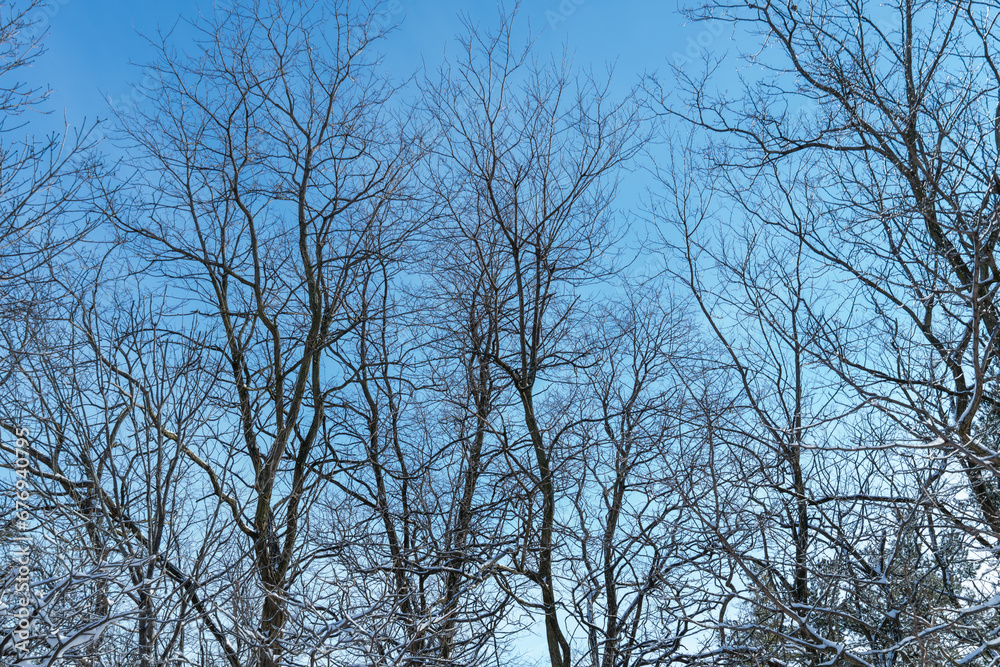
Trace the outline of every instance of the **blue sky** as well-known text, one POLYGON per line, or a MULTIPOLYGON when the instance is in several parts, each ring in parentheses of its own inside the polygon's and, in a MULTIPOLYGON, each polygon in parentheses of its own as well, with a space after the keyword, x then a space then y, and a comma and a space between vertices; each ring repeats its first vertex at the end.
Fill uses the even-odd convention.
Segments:
MULTIPOLYGON (((72 125, 80 126, 85 119, 106 118, 110 113, 108 102, 127 105, 141 99, 135 85, 142 80, 142 69, 129 63, 142 63, 155 58, 155 50, 141 34, 156 41, 158 31, 168 31, 182 17, 196 17, 199 9, 210 12, 213 0, 50 0, 50 11, 38 15, 39 25, 48 32, 45 54, 37 60, 30 75, 35 84, 48 84, 53 90, 46 106, 52 113, 34 120, 35 131, 61 129, 63 116, 72 125)), ((577 67, 593 70, 598 77, 604 76, 608 66, 614 64, 613 92, 622 96, 639 83, 644 73, 665 72, 668 64, 684 57, 693 61, 706 50, 724 48, 726 34, 699 24, 686 24, 675 3, 647 0, 524 0, 519 15, 520 27, 538 35, 536 56, 543 60, 553 57, 558 60, 565 49, 577 67)), ((436 71, 447 49, 455 50, 455 36, 464 32, 458 13, 465 12, 484 26, 497 25, 497 2, 464 0, 395 0, 384 5, 400 25, 384 44, 386 69, 401 79, 423 68, 436 71)), ((638 174, 623 185, 620 207, 635 213, 639 197, 649 180, 638 174)), ((543 657, 544 644, 528 639, 518 649, 543 657)), ((174 44, 183 49, 183 25, 174 44)))
MULTIPOLYGON (((48 0, 49 8, 36 14, 40 28, 46 30, 45 51, 27 75, 35 85, 48 84, 53 92, 44 107, 50 114, 34 116, 30 128, 36 135, 63 130, 63 120, 76 127, 111 115, 109 102, 122 109, 142 102, 142 70, 139 64, 155 59, 156 51, 148 40, 159 41, 157 34, 175 29, 172 45, 184 49, 186 25, 179 19, 197 17, 199 10, 211 14, 214 3, 230 3, 234 0, 48 0)), ((668 65, 686 62, 698 69, 703 55, 721 56, 732 44, 729 26, 687 22, 678 10, 678 1, 658 2, 651 0, 521 0, 517 28, 538 37, 533 55, 543 62, 567 54, 578 69, 592 69, 599 81, 607 76, 608 67, 613 65, 612 94, 626 96, 646 74, 659 73, 666 82, 674 80, 668 65)), ((466 33, 459 16, 463 12, 485 28, 497 26, 499 13, 497 0, 384 0, 379 11, 392 23, 399 24, 383 44, 385 70, 400 80, 423 70, 436 71, 446 52, 456 52, 455 36, 466 33)), ((615 205, 620 221, 633 231, 626 242, 631 246, 652 231, 645 226, 648 189, 657 187, 648 173, 638 170, 623 175, 615 205)), ((114 159, 120 150, 104 140, 102 150, 114 159)))
MULTIPOLYGON (((63 112, 71 123, 108 115, 107 98, 120 102, 134 96, 134 84, 141 79, 141 71, 129 62, 143 63, 155 54, 140 32, 155 39, 158 29, 169 30, 181 16, 196 16, 199 8, 210 12, 213 0, 50 0, 50 9, 37 15, 48 34, 45 44, 47 51, 35 64, 32 80, 53 87, 47 108, 54 113, 43 124, 60 121, 63 112)), ((667 61, 706 48, 718 49, 720 40, 703 25, 685 23, 674 2, 661 3, 645 0, 524 0, 518 19, 539 37, 537 55, 560 55, 566 47, 577 65, 603 73, 608 64, 615 63, 615 87, 623 92, 636 83, 643 72, 664 71, 667 61)), ((495 24, 497 3, 450 0, 396 0, 385 4, 385 11, 400 20, 400 27, 385 44, 387 70, 401 77, 425 65, 435 70, 448 46, 462 29, 457 15, 464 11, 485 25, 495 24)))

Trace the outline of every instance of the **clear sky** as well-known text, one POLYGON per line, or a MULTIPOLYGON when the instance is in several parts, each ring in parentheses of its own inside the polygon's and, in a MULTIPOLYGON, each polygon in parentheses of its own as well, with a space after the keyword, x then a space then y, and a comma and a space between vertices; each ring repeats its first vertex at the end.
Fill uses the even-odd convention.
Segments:
MULTIPOLYGON (((107 98, 119 103, 135 98, 134 84, 141 80, 141 71, 129 62, 144 63, 155 54, 140 32, 156 40, 157 30, 169 30, 180 18, 196 16, 199 10, 210 11, 214 0, 50 0, 50 9, 38 14, 48 34, 45 44, 47 53, 37 61, 31 78, 54 88, 47 107, 54 112, 49 121, 61 121, 62 111, 71 123, 108 115, 107 98)), ((523 0, 518 18, 538 36, 538 56, 559 55, 565 47, 578 65, 603 73, 607 65, 615 63, 615 88, 624 92, 637 83, 643 72, 663 71, 668 60, 720 46, 723 40, 699 24, 687 24, 678 13, 676 3, 639 0, 523 0)), ((386 14, 401 25, 385 44, 387 70, 401 77, 420 69, 423 64, 435 70, 449 44, 462 29, 457 15, 463 11, 484 24, 495 24, 498 4, 489 0, 393 0, 384 4, 386 14)))
MULTIPOLYGON (((27 75, 35 85, 48 85, 53 90, 44 108, 51 112, 31 119, 29 129, 37 135, 64 130, 63 120, 76 127, 111 115, 109 102, 120 109, 143 103, 141 64, 156 58, 156 50, 149 41, 160 42, 158 34, 174 30, 171 45, 183 50, 190 28, 181 19, 212 13, 214 3, 230 3, 234 0, 48 0, 49 9, 36 13, 39 28, 46 31, 45 52, 27 75)), ((613 65, 612 94, 623 97, 640 83, 644 74, 658 73, 664 82, 673 81, 670 64, 700 69, 703 56, 717 57, 734 49, 729 26, 689 22, 679 13, 679 3, 692 4, 698 0, 522 0, 517 17, 520 33, 537 35, 534 56, 543 62, 567 54, 578 68, 591 69, 600 81, 613 65)), ((447 51, 456 52, 455 36, 466 33, 459 16, 462 12, 484 27, 496 27, 500 10, 496 0, 383 0, 379 10, 387 25, 399 25, 382 44, 386 72, 401 80, 425 69, 435 73, 447 51)), ((623 175, 614 207, 623 229, 631 230, 624 242, 631 247, 657 232, 646 227, 648 190, 656 187, 650 174, 640 169, 623 175)), ((103 140, 102 151, 114 159, 120 150, 103 140)), ((659 260, 650 257, 642 260, 655 270, 659 260)))
MULTIPOLYGON (((148 41, 159 42, 158 33, 177 29, 176 47, 183 49, 185 27, 178 20, 197 17, 199 10, 211 13, 213 0, 49 0, 49 9, 37 14, 38 29, 47 31, 44 52, 27 75, 35 85, 48 85, 53 90, 45 106, 52 114, 34 118, 31 126, 36 133, 61 129, 63 118, 74 127, 110 115, 109 103, 123 107, 141 102, 142 63, 156 58, 156 50, 148 41)), ((668 65, 689 62, 694 66, 704 54, 720 55, 729 45, 729 33, 717 27, 687 23, 678 11, 677 0, 522 0, 518 19, 521 27, 538 36, 536 57, 560 59, 564 50, 578 68, 592 69, 599 79, 614 65, 613 92, 621 96, 640 83, 643 74, 661 73, 669 81, 668 65)), ((383 5, 387 22, 400 24, 383 45, 386 71, 401 79, 424 69, 436 70, 447 50, 455 50, 455 36, 464 32, 458 15, 463 12, 484 26, 496 26, 499 9, 495 0, 387 0, 383 5)), ((629 178, 620 191, 619 208, 638 213, 638 201, 650 179, 640 174, 629 178)), ((540 640, 520 646, 522 650, 542 656, 545 648, 540 640)))
MULTIPOLYGON (((178 26, 174 45, 183 49, 185 27, 177 21, 182 17, 197 17, 199 9, 210 13, 213 0, 49 0, 51 9, 38 15, 40 28, 49 32, 44 42, 46 53, 35 62, 30 80, 53 88, 46 106, 52 114, 33 120, 34 131, 61 129, 63 117, 72 125, 80 126, 85 119, 105 118, 110 115, 109 101, 116 105, 141 104, 141 68, 135 65, 154 59, 157 53, 144 36, 158 42, 157 34, 178 26)), ((640 83, 642 74, 667 71, 667 65, 685 58, 694 61, 707 50, 725 49, 725 35, 699 24, 686 24, 673 0, 523 0, 518 17, 520 27, 538 36, 536 57, 561 59, 564 49, 577 67, 592 68, 599 78, 614 65, 613 92, 621 96, 640 83)), ((484 26, 497 25, 498 9, 496 0, 390 0, 383 4, 388 22, 400 24, 384 44, 386 70, 401 79, 425 68, 436 71, 447 49, 455 50, 455 36, 464 32, 458 15, 463 12, 484 26)), ((640 174, 624 182, 618 207, 634 211, 647 182, 640 174)), ((530 654, 544 655, 541 639, 526 642, 518 648, 530 654)))
MULTIPOLYGON (((158 32, 175 31, 171 44, 182 49, 185 44, 184 33, 190 29, 179 19, 197 17, 199 11, 211 13, 214 3, 233 2, 229 0, 48 0, 49 9, 35 13, 39 28, 46 31, 45 52, 26 74, 35 85, 49 85, 53 92, 44 107, 51 113, 34 117, 29 126, 36 135, 63 130, 63 118, 72 126, 110 116, 109 101, 120 108, 142 103, 142 63, 155 59, 157 53, 149 41, 159 42, 158 32)), ((538 36, 534 55, 542 61, 561 58, 564 50, 578 68, 592 69, 599 80, 605 77, 609 66, 613 66, 612 94, 627 95, 645 74, 660 73, 666 81, 672 80, 668 65, 688 61, 695 68, 703 54, 720 55, 731 44, 729 28, 687 22, 678 10, 678 0, 663 2, 645 0, 522 0, 518 14, 519 30, 538 36)), ((497 0, 386 0, 379 5, 386 24, 399 24, 383 44, 385 71, 401 80, 424 69, 435 72, 447 51, 456 51, 455 37, 464 32, 459 16, 463 11, 483 27, 497 26, 499 12, 497 0)), ((651 178, 635 171, 622 181, 615 208, 633 222, 630 226, 640 237, 645 234, 632 224, 641 212, 651 178)), ((103 150, 114 157, 118 150, 105 141, 103 150)))

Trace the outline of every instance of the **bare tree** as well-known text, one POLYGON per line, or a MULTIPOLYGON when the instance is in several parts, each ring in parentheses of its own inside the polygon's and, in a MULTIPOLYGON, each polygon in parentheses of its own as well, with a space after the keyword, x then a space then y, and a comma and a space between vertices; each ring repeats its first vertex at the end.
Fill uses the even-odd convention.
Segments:
POLYGON ((8 382, 20 358, 32 351, 32 330, 44 316, 46 303, 52 296, 48 268, 66 248, 88 231, 81 212, 90 177, 97 173, 97 165, 86 156, 91 145, 88 128, 39 138, 30 132, 43 111, 48 89, 18 79, 43 50, 43 34, 34 22, 38 10, 44 6, 43 0, 32 0, 24 3, 6 3, 0 10, 0 134, 0 314, 4 319, 0 380, 8 382))
POLYGON ((566 67, 528 66, 528 52, 513 45, 512 18, 507 16, 494 34, 474 30, 461 42, 462 56, 443 70, 440 80, 425 87, 425 98, 442 137, 434 152, 433 170, 443 220, 460 257, 470 258, 467 271, 487 277, 482 298, 489 309, 482 326, 496 327, 493 349, 484 351, 489 362, 513 393, 520 412, 517 432, 508 419, 504 447, 511 474, 527 504, 521 508, 523 530, 507 567, 535 589, 531 597, 508 588, 526 607, 538 611, 544 621, 549 657, 552 667, 568 667, 572 662, 570 642, 561 620, 564 608, 559 585, 557 508, 565 499, 565 429, 570 423, 551 386, 588 356, 571 335, 583 312, 580 290, 609 269, 606 253, 614 237, 610 206, 616 169, 630 159, 643 144, 636 109, 628 104, 607 104, 607 90, 586 79, 572 80, 566 67))
POLYGON ((30 425, 27 446, 35 526, 31 531, 34 561, 38 564, 38 592, 51 588, 36 608, 40 627, 51 626, 52 633, 35 637, 56 657, 94 665, 116 660, 144 665, 168 663, 183 652, 184 635, 205 633, 223 656, 229 647, 214 606, 205 601, 221 589, 215 581, 206 588, 198 583, 205 569, 218 568, 218 515, 201 511, 191 497, 203 491, 186 472, 192 465, 167 435, 198 433, 206 420, 206 389, 214 383, 192 355, 173 356, 177 349, 161 346, 164 321, 160 299, 123 296, 121 276, 87 285, 95 277, 84 271, 72 285, 76 298, 64 298, 62 312, 52 312, 39 347, 50 353, 28 357, 21 363, 21 381, 10 389, 12 422, 30 425), (71 605, 58 613, 46 605, 71 605))
MULTIPOLYGON (((30 503, 36 482, 40 493, 47 484, 46 466, 35 457, 40 425, 22 401, 31 395, 31 385, 46 382, 32 374, 39 364, 61 365, 66 344, 47 331, 63 308, 59 280, 63 265, 72 264, 75 245, 91 228, 85 216, 92 190, 89 185, 101 169, 91 154, 90 127, 39 137, 34 132, 43 120, 48 88, 23 81, 36 57, 44 51, 44 31, 37 21, 45 2, 31 1, 0 6, 0 243, 0 386, 4 387, 0 425, 4 432, 2 467, 12 469, 18 456, 15 444, 19 434, 28 454, 24 495, 30 503)), ((51 498, 43 494, 31 504, 35 511, 9 511, 2 541, 6 553, 15 544, 28 549, 29 556, 16 559, 31 573, 17 597, 22 602, 21 609, 30 610, 34 631, 25 643, 37 657, 40 639, 49 656, 66 651, 70 642, 76 647, 69 653, 94 652, 100 633, 111 620, 98 606, 85 622, 74 623, 74 608, 82 597, 109 581, 108 572, 127 567, 128 559, 117 560, 118 566, 77 559, 81 553, 54 528, 48 530, 46 520, 60 514, 51 504, 51 498), (42 535, 27 531, 38 522, 42 535), (72 633, 70 637, 57 635, 58 628, 72 633)), ((0 647, 6 658, 16 653, 13 634, 4 634, 0 647)))
POLYGON ((574 620, 587 638, 587 652, 580 662, 603 667, 662 663, 682 654, 700 615, 712 607, 714 597, 706 594, 700 569, 708 559, 710 543, 705 541, 697 515, 690 506, 690 488, 698 487, 705 455, 698 384, 707 390, 710 385, 704 366, 707 351, 692 322, 691 313, 678 300, 651 287, 640 289, 624 284, 616 301, 594 311, 585 341, 595 361, 581 372, 582 391, 573 397, 580 412, 576 435, 574 520, 565 523, 566 560, 570 562, 574 620))
POLYGON ((717 198, 700 202, 675 169, 669 189, 688 276, 718 337, 726 343, 746 400, 777 455, 774 465, 792 475, 768 486, 786 495, 788 516, 779 523, 794 533, 794 555, 783 568, 773 542, 724 543, 756 596, 758 626, 771 642, 757 645, 769 659, 852 664, 923 664, 990 656, 994 585, 970 579, 971 572, 996 566, 989 560, 999 533, 993 489, 997 483, 990 425, 996 354, 995 278, 997 126, 996 28, 992 8, 972 3, 920 3, 906 1, 878 7, 865 3, 709 3, 692 12, 698 18, 733 21, 737 30, 757 33, 776 48, 750 55, 763 74, 745 80, 745 99, 732 102, 714 94, 709 80, 679 72, 690 106, 667 111, 715 135, 701 154, 711 180, 698 184, 717 198), (732 232, 712 238, 709 224, 746 231, 734 242, 732 232), (765 402, 761 382, 773 384, 773 403, 765 402), (746 322, 766 324, 753 333, 746 322), (816 410, 830 399, 833 411, 816 410))
POLYGON ((151 68, 159 83, 142 115, 125 120, 137 170, 129 194, 110 198, 104 212, 143 261, 146 284, 160 284, 166 310, 192 328, 177 326, 162 334, 162 343, 201 357, 202 367, 218 374, 206 399, 216 413, 198 434, 185 435, 160 422, 157 430, 199 470, 248 558, 236 561, 230 571, 251 573, 260 591, 260 613, 255 630, 232 625, 249 660, 262 666, 278 665, 286 646, 293 656, 303 644, 284 630, 316 627, 324 611, 295 604, 292 588, 308 572, 302 544, 314 502, 323 491, 322 478, 338 463, 327 456, 330 409, 338 404, 338 391, 358 379, 356 371, 337 363, 336 347, 368 317, 361 296, 371 283, 370 267, 391 260, 408 228, 395 217, 393 203, 401 198, 409 147, 400 128, 382 108, 392 91, 377 79, 371 48, 378 35, 369 18, 338 2, 305 6, 281 2, 243 3, 198 23, 200 56, 185 59, 164 45, 162 60, 151 68), (315 623, 296 615, 320 613, 315 623))

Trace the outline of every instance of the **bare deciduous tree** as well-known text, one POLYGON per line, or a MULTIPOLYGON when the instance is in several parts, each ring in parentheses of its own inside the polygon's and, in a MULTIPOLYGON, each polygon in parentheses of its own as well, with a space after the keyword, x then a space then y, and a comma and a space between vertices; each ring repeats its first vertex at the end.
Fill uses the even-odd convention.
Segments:
POLYGON ((691 315, 681 302, 653 288, 640 289, 624 284, 614 302, 594 310, 585 341, 594 361, 580 373, 583 390, 574 396, 579 423, 574 432, 576 490, 573 494, 574 519, 565 523, 565 560, 570 563, 574 620, 588 640, 585 661, 595 667, 625 666, 662 662, 684 653, 696 620, 715 600, 706 594, 699 569, 710 555, 697 517, 690 507, 688 489, 697 485, 705 460, 697 386, 707 387, 704 347, 692 324, 691 315))
POLYGON ((331 427, 329 410, 339 402, 337 393, 360 377, 336 361, 337 346, 368 317, 361 294, 372 288, 371 267, 391 260, 407 227, 395 217, 394 201, 400 201, 410 145, 383 106, 393 91, 377 79, 371 44, 378 36, 369 19, 342 2, 305 6, 281 1, 240 4, 198 23, 200 56, 186 59, 165 46, 162 60, 152 68, 159 81, 146 112, 126 121, 137 171, 128 194, 111 197, 105 213, 146 264, 144 279, 160 282, 166 310, 197 326, 163 332, 164 343, 199 355, 204 368, 219 373, 206 400, 216 413, 199 434, 184 435, 165 422, 156 426, 203 475, 236 534, 231 538, 253 557, 233 565, 252 573, 260 592, 261 610, 256 629, 232 627, 258 666, 278 665, 285 647, 297 652, 305 639, 285 635, 285 628, 309 629, 315 623, 290 615, 319 612, 293 604, 293 586, 308 573, 301 555, 312 506, 325 489, 320 481, 337 463, 326 455, 331 427))
POLYGON ((993 612, 994 586, 968 577, 989 559, 1000 533, 995 502, 996 470, 990 425, 996 362, 995 249, 997 234, 997 37, 993 9, 976 3, 902 2, 878 6, 868 3, 709 3, 693 11, 695 17, 733 22, 737 30, 758 34, 774 47, 750 55, 762 74, 747 75, 743 100, 714 95, 710 82, 681 71, 690 107, 668 111, 717 137, 702 154, 715 200, 695 203, 694 190, 670 186, 682 249, 692 268, 686 277, 729 350, 746 398, 778 455, 772 464, 792 476, 769 487, 786 495, 787 518, 773 520, 794 534, 798 543, 787 565, 764 535, 731 553, 756 596, 757 607, 769 659, 852 664, 914 664, 992 656, 991 638, 982 632, 993 612), (741 244, 708 229, 712 225, 745 230, 741 244), (773 383, 773 404, 764 402, 761 381, 773 383), (817 408, 837 394, 839 407, 827 414, 817 408), (704 269, 719 268, 726 277, 714 283, 704 269), (742 327, 743 343, 726 334, 742 327), (767 323, 754 334, 746 323, 767 323))
POLYGON ((97 171, 96 163, 86 157, 92 145, 87 128, 74 132, 54 133, 40 139, 31 133, 40 118, 48 92, 47 88, 30 85, 19 79, 43 49, 41 27, 34 22, 43 0, 33 0, 22 4, 5 4, 0 10, 0 134, 0 314, 4 319, 0 380, 8 381, 20 358, 32 351, 32 330, 45 315, 45 303, 50 299, 51 283, 48 272, 60 253, 88 231, 79 206, 86 198, 88 181, 97 171))
POLYGON ((550 662, 555 667, 569 667, 574 660, 562 617, 565 606, 559 584, 560 543, 556 515, 570 481, 565 478, 567 416, 554 397, 554 385, 589 355, 572 335, 585 310, 580 303, 583 289, 608 270, 610 248, 615 232, 611 223, 615 170, 634 156, 643 143, 637 108, 626 103, 607 103, 607 90, 587 79, 572 80, 566 67, 528 66, 528 52, 513 45, 511 17, 505 17, 498 31, 491 34, 474 31, 463 41, 461 58, 443 70, 440 81, 425 87, 425 97, 441 137, 433 166, 442 217, 458 255, 468 260, 467 270, 484 277, 482 298, 489 311, 483 313, 483 325, 494 328, 495 343, 484 356, 515 395, 520 414, 518 426, 508 419, 504 445, 512 477, 524 497, 522 533, 507 567, 534 587, 534 595, 510 590, 526 608, 536 610, 543 618, 550 662))

